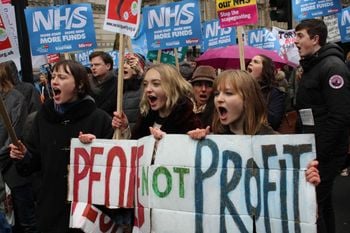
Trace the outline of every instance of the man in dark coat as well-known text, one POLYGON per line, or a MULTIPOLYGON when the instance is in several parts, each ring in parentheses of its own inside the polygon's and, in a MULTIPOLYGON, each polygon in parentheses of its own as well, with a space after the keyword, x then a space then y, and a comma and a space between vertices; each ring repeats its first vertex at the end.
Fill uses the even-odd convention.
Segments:
POLYGON ((116 108, 117 84, 117 79, 115 74, 113 70, 113 60, 111 56, 107 53, 102 51, 96 51, 90 54, 89 58, 91 65, 91 69, 93 77, 92 81, 98 89, 96 93, 92 96, 95 100, 97 107, 107 112, 112 117, 114 112, 116 108))
POLYGON ((306 19, 296 26, 296 39, 295 43, 298 49, 301 58, 300 63, 303 69, 303 73, 299 85, 296 97, 296 106, 299 112, 302 133, 315 133, 317 159, 319 162, 319 171, 321 179, 321 183, 316 188, 318 208, 318 214, 317 227, 318 233, 335 233, 335 219, 332 204, 332 191, 334 179, 344 164, 348 149, 348 134, 350 114, 350 85, 349 81, 350 73, 344 62, 343 50, 335 44, 326 44, 327 32, 327 28, 322 20, 314 19, 306 19))

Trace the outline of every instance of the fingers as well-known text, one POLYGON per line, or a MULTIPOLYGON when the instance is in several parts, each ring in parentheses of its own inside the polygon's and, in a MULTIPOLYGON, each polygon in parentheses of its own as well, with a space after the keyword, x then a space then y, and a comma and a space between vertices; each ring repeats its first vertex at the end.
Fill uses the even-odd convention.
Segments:
POLYGON ((124 112, 118 112, 116 111, 112 114, 114 115, 112 119, 112 127, 115 129, 119 128, 117 129, 125 130, 128 126, 128 120, 124 112))
POLYGON ((206 135, 210 134, 210 126, 207 126, 205 130, 206 135))
POLYGON ((81 143, 86 144, 92 143, 93 140, 96 139, 96 136, 92 134, 83 134, 81 131, 79 134, 79 139, 81 143))
POLYGON ((25 146, 24 145, 21 141, 18 141, 19 146, 17 146, 13 144, 11 144, 9 145, 10 149, 10 157, 13 159, 23 159, 26 152, 27 151, 25 146))
POLYGON ((187 133, 191 138, 195 140, 199 140, 205 138, 210 132, 210 126, 208 126, 204 129, 200 129, 198 128, 194 130, 192 130, 187 133))
POLYGON ((319 163, 317 160, 312 160, 314 161, 309 162, 307 166, 308 169, 312 167, 316 168, 316 170, 319 163))
POLYGON ((312 171, 314 172, 308 172, 310 173, 306 174, 306 180, 311 183, 315 185, 316 187, 321 181, 321 180, 318 172, 312 171))
POLYGON ((158 128, 156 127, 149 127, 150 132, 154 137, 154 138, 158 140, 162 139, 165 134, 165 132, 164 132, 158 128))
POLYGON ((306 180, 311 183, 315 185, 318 185, 321 181, 319 173, 319 172, 318 168, 317 170, 318 162, 317 160, 313 160, 308 164, 307 169, 305 172, 306 180))

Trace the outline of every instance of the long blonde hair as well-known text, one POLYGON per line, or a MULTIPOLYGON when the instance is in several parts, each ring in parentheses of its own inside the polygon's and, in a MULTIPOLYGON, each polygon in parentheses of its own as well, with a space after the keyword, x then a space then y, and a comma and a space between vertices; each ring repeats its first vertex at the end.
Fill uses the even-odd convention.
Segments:
POLYGON ((6 63, 0 63, 0 92, 5 93, 6 93, 11 90, 14 86, 13 82, 12 82, 13 80, 11 76, 11 71, 8 64, 6 63))
MULTIPOLYGON (((232 87, 234 92, 239 94, 243 101, 243 130, 244 134, 255 135, 260 130, 263 125, 267 125, 267 109, 265 101, 261 91, 259 83, 246 71, 238 70, 225 70, 219 74, 217 78, 214 83, 214 90, 222 89, 222 91, 227 83, 232 87)), ((225 126, 221 124, 217 111, 215 110, 213 117, 212 130, 215 133, 224 133, 225 126)))
MULTIPOLYGON (((161 86, 164 90, 166 94, 167 98, 165 107, 170 113, 173 108, 179 99, 185 96, 190 97, 192 96, 192 86, 183 78, 178 70, 173 65, 165 64, 159 63, 161 64, 156 64, 151 66, 147 71, 146 76, 148 71, 153 69, 159 72, 161 81, 161 86)), ((145 92, 144 91, 140 103, 140 111, 143 116, 147 115, 150 109, 150 106, 145 92)))

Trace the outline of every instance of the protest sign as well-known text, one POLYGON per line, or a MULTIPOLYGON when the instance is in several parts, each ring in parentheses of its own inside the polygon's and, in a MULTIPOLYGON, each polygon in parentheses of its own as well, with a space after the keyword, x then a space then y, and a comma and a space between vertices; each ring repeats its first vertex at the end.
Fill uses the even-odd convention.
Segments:
POLYGON ((203 35, 204 33, 203 42, 201 47, 201 51, 204 52, 210 48, 223 47, 230 45, 232 45, 237 44, 236 31, 234 27, 231 27, 221 28, 218 20, 216 18, 215 20, 207 21, 203 22, 203 35))
MULTIPOLYGON (((165 49, 167 50, 162 50, 161 53, 160 62, 163 63, 167 64, 171 64, 175 65, 176 63, 176 59, 174 49, 165 49)), ((177 59, 179 62, 183 61, 186 55, 188 48, 186 47, 179 47, 181 48, 176 48, 177 52, 177 59)), ((158 52, 156 51, 149 51, 147 55, 147 58, 150 60, 157 60, 158 58, 158 52)))
POLYGON ((8 61, 10 60, 14 60, 20 56, 19 53, 17 35, 17 31, 14 11, 14 7, 9 4, 0 4, 0 62, 8 61))
POLYGON ((279 41, 280 46, 279 55, 284 58, 290 62, 294 64, 299 64, 300 57, 299 54, 298 49, 295 44, 296 36, 295 30, 293 29, 288 29, 290 30, 283 29, 276 27, 272 27, 272 32, 276 37, 279 41))
POLYGON ((37 55, 55 53, 63 53, 73 51, 85 50, 94 48, 97 46, 91 4, 71 4, 69 5, 56 6, 50 7, 26 8, 25 11, 26 21, 33 55, 37 55))
POLYGON ((103 29, 109 31, 124 34, 133 37, 136 33, 139 25, 140 19, 141 0, 106 0, 106 11, 104 24, 103 29))
POLYGON ((312 18, 334 14, 340 11, 342 7, 340 1, 336 0, 294 0, 296 1, 291 1, 292 3, 292 8, 293 16, 296 21, 300 21, 307 18, 312 18))
POLYGON ((82 144, 76 139, 72 139, 69 180, 69 200, 110 206, 131 207, 135 202, 135 232, 252 232, 254 218, 258 232, 299 232, 316 233, 316 210, 315 187, 306 181, 305 172, 308 162, 315 158, 315 144, 313 135, 273 135, 257 136, 211 135, 200 141, 192 140, 186 135, 166 135, 158 144, 155 156, 153 150, 155 141, 152 135, 138 140, 96 140, 91 144, 82 144), (154 162, 150 163, 154 155, 154 162))
POLYGON ((199 10, 200 8, 198 0, 187 0, 183 1, 170 3, 152 7, 143 7, 144 29, 146 34, 148 50, 158 50, 190 46, 193 46, 201 43, 201 38, 202 38, 200 14, 199 10))
POLYGON ((243 1, 231 0, 216 0, 216 9, 218 16, 221 28, 229 27, 234 26, 240 26, 250 24, 254 24, 258 22, 258 13, 256 0, 247 0, 243 1))
POLYGON ((96 233, 100 232, 107 233, 123 233, 122 227, 117 225, 117 224, 100 210, 96 207, 90 204, 78 202, 80 203, 72 203, 70 222, 70 228, 77 228, 81 229, 86 233, 96 233))
POLYGON ((83 66, 90 67, 90 63, 89 56, 93 51, 94 50, 87 50, 85 51, 84 51, 77 53, 74 54, 75 58, 75 60, 82 64, 83 66))
POLYGON ((278 53, 280 49, 279 39, 278 41, 276 37, 270 30, 269 30, 265 28, 260 28, 262 29, 258 29, 250 30, 248 32, 248 45, 255 47, 261 48, 263 49, 272 50, 278 53))
POLYGON ((349 7, 342 9, 342 10, 338 15, 338 22, 341 39, 341 42, 346 43, 346 42, 350 42, 350 7, 349 7))
POLYGON ((328 42, 338 42, 341 40, 340 35, 340 33, 338 23, 338 17, 337 13, 332 15, 325 16, 324 15, 323 20, 326 25, 328 30, 327 41, 328 42))

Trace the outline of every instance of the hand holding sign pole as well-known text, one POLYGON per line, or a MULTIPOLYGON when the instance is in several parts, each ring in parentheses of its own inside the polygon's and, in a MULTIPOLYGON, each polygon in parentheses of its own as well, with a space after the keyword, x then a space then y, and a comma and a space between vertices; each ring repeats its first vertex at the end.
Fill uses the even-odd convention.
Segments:
MULTIPOLYGON (((123 86, 123 79, 124 73, 123 64, 124 66, 125 40, 124 35, 131 36, 135 36, 138 29, 140 20, 140 16, 141 0, 134 1, 130 0, 106 0, 106 9, 105 20, 103 29, 109 31, 115 32, 120 34, 119 45, 119 58, 118 79, 117 86, 118 84, 117 101, 117 112, 122 112, 123 86)), ((116 129, 113 138, 120 139, 121 133, 119 129, 116 129)), ((131 46, 127 46, 129 47, 129 52, 133 52, 130 50, 131 46)))

